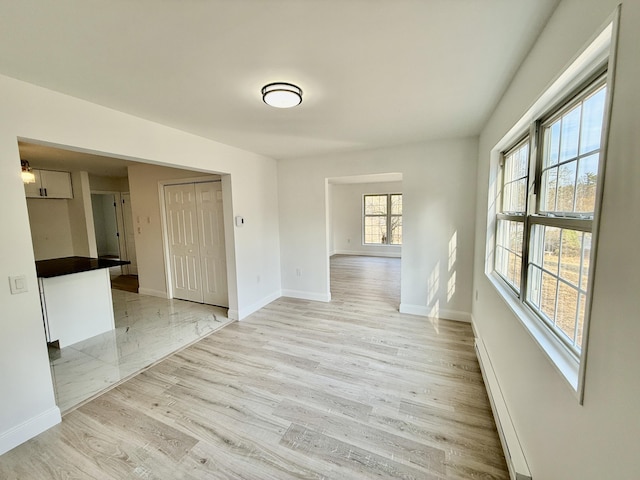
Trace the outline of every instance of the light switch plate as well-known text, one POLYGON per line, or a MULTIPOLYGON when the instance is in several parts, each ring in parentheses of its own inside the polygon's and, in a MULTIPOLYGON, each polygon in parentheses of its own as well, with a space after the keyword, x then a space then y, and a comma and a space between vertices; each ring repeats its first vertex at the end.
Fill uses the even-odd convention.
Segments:
POLYGON ((26 279, 26 275, 20 275, 18 276, 11 276, 9 277, 11 293, 16 294, 24 293, 28 291, 26 279))

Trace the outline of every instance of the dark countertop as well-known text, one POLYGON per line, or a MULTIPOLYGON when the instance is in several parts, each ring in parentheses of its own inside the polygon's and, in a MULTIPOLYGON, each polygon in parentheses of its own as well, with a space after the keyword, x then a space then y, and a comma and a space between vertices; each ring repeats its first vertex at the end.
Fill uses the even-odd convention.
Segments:
POLYGON ((65 275, 106 268, 130 264, 130 261, 117 260, 102 258, 96 258, 74 256, 68 257, 36 261, 36 266, 37 276, 43 278, 48 278, 65 275))

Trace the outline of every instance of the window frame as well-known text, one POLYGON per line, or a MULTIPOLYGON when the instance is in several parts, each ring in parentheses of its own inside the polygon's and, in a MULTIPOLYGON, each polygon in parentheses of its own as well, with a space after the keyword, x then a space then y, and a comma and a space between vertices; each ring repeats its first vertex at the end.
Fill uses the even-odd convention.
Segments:
MULTIPOLYGON (((579 403, 583 404, 585 371, 587 361, 589 326, 595 274, 600 214, 604 184, 612 101, 614 93, 616 45, 620 9, 618 6, 608 21, 565 71, 558 76, 491 151, 485 266, 485 273, 499 294, 570 387, 579 403), (541 178, 543 153, 541 141, 544 141, 542 124, 571 109, 570 105, 582 94, 580 101, 598 89, 600 80, 607 85, 601 131, 594 212, 591 220, 581 215, 539 215, 541 178), (582 340, 582 349, 578 355, 570 349, 525 300, 528 294, 528 270, 532 229, 536 225, 545 225, 579 231, 591 230, 591 238, 582 340), (502 181, 500 165, 503 154, 528 137, 530 141, 529 179, 527 187, 527 211, 524 228, 520 289, 519 293, 495 271, 496 245, 498 241, 498 219, 502 208, 501 187, 502 181)), ((574 211, 576 208, 576 194, 574 190, 574 211)), ((576 159, 581 157, 579 150, 576 159)))
POLYGON ((361 232, 363 246, 385 246, 402 247, 402 235, 400 236, 401 242, 399 243, 391 243, 391 226, 393 217, 398 217, 402 219, 403 214, 393 214, 391 206, 392 202, 391 200, 392 196, 399 196, 402 198, 402 193, 371 193, 363 194, 361 203, 362 209, 362 234, 361 232), (366 217, 386 217, 386 242, 374 243, 366 243, 366 217), (386 214, 366 214, 366 197, 386 197, 386 214))

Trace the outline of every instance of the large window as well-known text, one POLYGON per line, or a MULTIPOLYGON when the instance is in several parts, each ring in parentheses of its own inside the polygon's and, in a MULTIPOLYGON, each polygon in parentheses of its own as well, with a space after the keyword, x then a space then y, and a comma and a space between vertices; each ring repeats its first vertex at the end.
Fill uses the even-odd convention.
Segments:
POLYGON ((383 245, 385 244, 394 245, 402 245, 402 194, 376 194, 374 195, 364 195, 363 200, 363 244, 383 245))
POLYGON ((569 97, 558 107, 532 124, 524 137, 515 142, 502 153, 499 167, 495 222, 494 271, 506 285, 511 293, 579 363, 583 348, 583 335, 589 300, 589 282, 593 226, 599 177, 605 109, 607 95, 606 74, 599 78, 569 97))

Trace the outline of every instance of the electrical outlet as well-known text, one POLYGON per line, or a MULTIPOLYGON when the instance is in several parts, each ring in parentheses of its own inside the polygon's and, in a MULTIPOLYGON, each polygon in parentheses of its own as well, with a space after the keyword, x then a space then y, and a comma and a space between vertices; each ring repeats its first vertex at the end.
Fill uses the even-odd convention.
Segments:
POLYGON ((302 275, 301 270, 300 268, 296 268, 296 275, 297 277, 301 277, 302 275))

